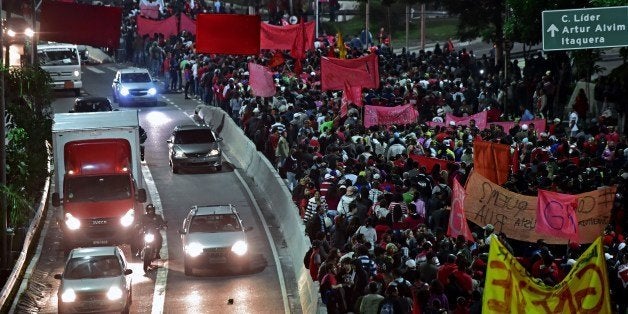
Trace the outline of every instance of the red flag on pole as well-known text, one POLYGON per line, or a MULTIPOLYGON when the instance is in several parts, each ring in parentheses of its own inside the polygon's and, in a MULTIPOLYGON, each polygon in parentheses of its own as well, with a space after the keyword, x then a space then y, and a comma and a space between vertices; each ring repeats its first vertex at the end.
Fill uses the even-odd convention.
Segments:
POLYGON ((343 117, 347 115, 348 107, 349 104, 354 104, 359 107, 363 107, 362 98, 362 87, 358 86, 350 86, 346 81, 344 86, 343 93, 341 101, 341 116, 343 117))
POLYGON ((249 84, 252 90, 253 95, 257 96, 266 97, 270 97, 276 94, 276 90, 273 79, 273 73, 265 67, 261 65, 250 62, 248 63, 249 75, 250 80, 249 84))
POLYGON ((476 242, 472 235, 467 222, 463 206, 466 193, 465 189, 457 180, 453 180, 452 199, 451 210, 447 233, 448 236, 456 238, 460 235, 463 235, 467 241, 476 242))
MULTIPOLYGON (((264 22, 262 22, 260 26, 260 48, 270 50, 274 49, 279 50, 288 50, 292 49, 296 37, 302 35, 302 31, 301 24, 281 26, 272 25, 264 22)), ((315 26, 314 21, 304 23, 306 36, 305 45, 305 49, 309 50, 314 48, 315 26)))
POLYGON ((559 237, 570 239, 574 241, 578 241, 578 222, 576 214, 577 202, 577 195, 564 194, 538 189, 538 201, 537 210, 535 231, 539 233, 559 237))
POLYGON ((303 20, 300 21, 298 33, 293 42, 292 48, 291 49, 290 54, 295 60, 294 73, 298 75, 302 73, 302 65, 301 61, 305 56, 305 52, 306 48, 305 47, 307 38, 306 37, 306 27, 303 20))

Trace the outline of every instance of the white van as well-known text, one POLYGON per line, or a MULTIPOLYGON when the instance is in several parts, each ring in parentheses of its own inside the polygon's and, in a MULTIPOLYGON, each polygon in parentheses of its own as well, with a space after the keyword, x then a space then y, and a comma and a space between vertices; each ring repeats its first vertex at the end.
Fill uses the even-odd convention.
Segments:
POLYGON ((76 96, 80 96, 80 91, 82 87, 81 70, 81 59, 77 45, 69 44, 43 44, 37 46, 38 58, 39 63, 42 69, 48 72, 53 80, 52 85, 55 90, 71 90, 75 92, 76 96))

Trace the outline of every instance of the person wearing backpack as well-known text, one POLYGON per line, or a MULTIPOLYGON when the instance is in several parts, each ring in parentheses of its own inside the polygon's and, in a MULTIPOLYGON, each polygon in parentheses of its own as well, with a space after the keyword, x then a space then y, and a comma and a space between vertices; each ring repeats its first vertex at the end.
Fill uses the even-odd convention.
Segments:
POLYGON ((326 273, 323 277, 320 283, 319 289, 321 296, 322 302, 326 305, 327 313, 330 314, 339 314, 341 313, 339 300, 341 300, 340 295, 339 289, 342 288, 342 284, 338 282, 336 276, 337 268, 335 264, 330 264, 327 268, 326 273))
POLYGON ((308 267, 311 277, 314 281, 318 279, 318 275, 319 267, 322 262, 322 261, 320 253, 320 241, 316 240, 314 240, 312 244, 312 250, 310 254, 309 267, 308 267))

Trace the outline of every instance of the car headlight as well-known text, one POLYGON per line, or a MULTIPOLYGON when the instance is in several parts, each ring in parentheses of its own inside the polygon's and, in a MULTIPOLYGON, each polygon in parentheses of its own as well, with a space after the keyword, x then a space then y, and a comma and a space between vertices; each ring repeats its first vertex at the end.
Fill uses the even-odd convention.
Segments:
POLYGON ((75 218, 72 214, 68 213, 66 213, 65 216, 66 217, 65 222, 67 228, 71 230, 76 230, 80 228, 81 223, 79 219, 75 218))
POLYGON ((119 300, 121 297, 122 299, 123 291, 117 286, 113 286, 108 290, 107 294, 107 298, 112 301, 119 300))
POLYGON ((184 153, 183 151, 178 149, 174 149, 173 151, 174 153, 174 157, 175 157, 179 158, 184 157, 184 153))
POLYGON ((208 156, 215 156, 219 154, 220 154, 220 150, 218 149, 212 149, 208 154, 208 156))
POLYGON ((189 244, 185 247, 185 249, 186 253, 190 256, 192 257, 196 257, 200 255, 203 251, 203 247, 198 243, 194 242, 189 244))
POLYGON ((128 227, 132 225, 134 221, 134 211, 133 209, 129 209, 120 219, 120 222, 123 227, 128 227))
POLYGON ((233 244, 233 245, 231 249, 232 252, 239 256, 246 254, 248 247, 245 241, 240 240, 233 244))
POLYGON ((80 72, 78 70, 74 70, 73 73, 73 74, 75 77, 79 77, 80 76, 80 72))
POLYGON ((145 242, 150 243, 154 241, 155 237, 155 235, 151 233, 148 233, 144 235, 144 240, 145 242))
POLYGON ((68 288, 62 293, 61 298, 62 302, 67 303, 74 302, 76 299, 76 294, 74 290, 70 288, 68 288))
POLYGON ((129 95, 129 91, 126 87, 122 87, 120 91, 120 94, 123 96, 127 96, 129 95))
POLYGON ((152 88, 148 89, 147 93, 149 96, 153 96, 157 94, 157 92, 156 88, 152 88))

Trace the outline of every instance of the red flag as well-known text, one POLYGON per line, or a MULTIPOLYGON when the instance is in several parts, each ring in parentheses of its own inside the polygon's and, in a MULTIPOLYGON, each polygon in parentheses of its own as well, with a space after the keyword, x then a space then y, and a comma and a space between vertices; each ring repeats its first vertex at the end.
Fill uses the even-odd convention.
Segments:
MULTIPOLYGON (((294 25, 280 26, 273 25, 263 22, 262 21, 260 28, 260 49, 267 49, 288 50, 292 49, 294 42, 297 36, 302 35, 302 31, 301 24, 294 25)), ((309 50, 314 48, 315 26, 314 21, 304 23, 306 36, 305 45, 305 49, 309 50)))
POLYGON ((192 34, 196 34, 196 22, 188 16, 184 14, 181 14, 180 17, 181 18, 180 23, 180 30, 182 31, 184 30, 192 34))
POLYGON ((253 95, 257 96, 266 97, 270 97, 276 94, 276 90, 273 79, 273 73, 264 66, 250 62, 248 63, 249 75, 250 80, 249 84, 252 90, 253 95))
POLYGON ((271 68, 273 68, 281 65, 285 63, 285 60, 283 56, 282 52, 278 51, 274 53, 272 58, 269 62, 268 66, 271 68))
POLYGON ((440 169, 447 169, 448 164, 453 163, 448 161, 447 160, 424 156, 420 155, 410 154, 409 157, 413 160, 419 164, 419 167, 426 167, 426 172, 431 173, 433 168, 437 163, 440 167, 440 169))
POLYGON ((476 242, 472 235, 467 222, 463 206, 466 193, 464 188, 457 180, 453 180, 452 199, 451 210, 447 233, 448 236, 456 238, 460 235, 463 235, 467 241, 476 242))
POLYGON ((122 8, 114 7, 96 6, 80 4, 49 1, 44 1, 41 9, 40 28, 40 40, 67 43, 89 45, 99 47, 108 47, 114 49, 118 49, 120 38, 120 32, 122 17, 122 8))
POLYGON ((302 19, 299 27, 298 32, 294 39, 292 47, 290 51, 290 55, 295 59, 294 73, 298 74, 302 73, 302 60, 305 56, 306 46, 306 28, 302 19))
POLYGON ((577 195, 572 195, 564 194, 538 189, 538 203, 537 210, 535 231, 539 233, 559 237, 570 239, 574 241, 578 241, 578 221, 576 216, 577 200, 577 195))
POLYGON ((507 181, 511 163, 510 149, 509 145, 493 143, 491 142, 476 140, 473 147, 474 167, 474 171, 475 171, 491 181, 500 185, 504 184, 507 181))
POLYGON ((354 104, 359 107, 363 107, 362 98, 362 87, 358 86, 351 86, 346 82, 344 87, 341 102, 341 116, 343 117, 347 115, 348 107, 349 104, 354 104))
POLYGON ((162 20, 152 20, 141 16, 137 16, 137 24, 138 34, 142 36, 146 34, 152 37, 156 33, 161 33, 167 38, 172 35, 178 34, 176 17, 172 16, 166 19, 162 20))
POLYGON ((222 54, 255 55, 259 54, 260 46, 260 16, 256 15, 216 14, 197 14, 196 28, 197 34, 196 39, 196 47, 197 53, 222 54))
POLYGON ((342 90, 346 81, 352 86, 361 86, 364 88, 379 88, 379 77, 378 58, 376 54, 369 54, 371 55, 355 59, 342 59, 321 57, 321 84, 323 90, 342 90))

